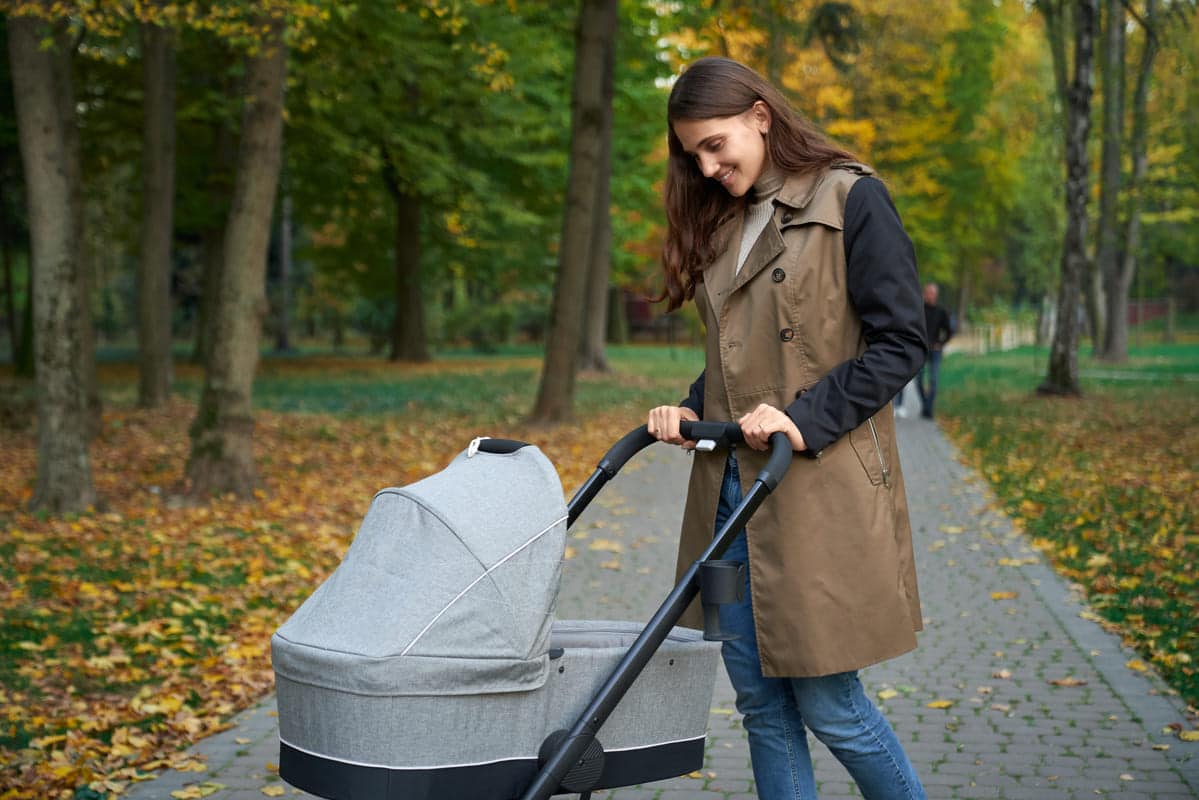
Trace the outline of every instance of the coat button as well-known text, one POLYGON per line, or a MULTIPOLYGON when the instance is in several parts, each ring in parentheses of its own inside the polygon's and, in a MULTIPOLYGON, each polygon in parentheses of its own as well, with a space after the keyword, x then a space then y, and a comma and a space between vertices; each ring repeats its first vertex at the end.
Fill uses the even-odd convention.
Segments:
POLYGON ((781 341, 786 342, 791 341, 794 337, 794 331, 790 328, 785 328, 780 331, 779 336, 781 341))
POLYGON ((785 212, 780 221, 785 224, 791 222, 794 217, 793 213, 789 212, 785 212))
POLYGON ((780 283, 784 281, 786 277, 786 274, 784 270, 780 268, 775 268, 772 272, 771 276, 773 281, 777 283, 780 283))

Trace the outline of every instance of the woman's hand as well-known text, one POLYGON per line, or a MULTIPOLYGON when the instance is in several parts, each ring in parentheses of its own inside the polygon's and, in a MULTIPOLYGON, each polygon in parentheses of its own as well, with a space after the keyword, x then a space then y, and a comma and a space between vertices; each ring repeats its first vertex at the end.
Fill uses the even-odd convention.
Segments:
POLYGON ((742 429, 746 443, 754 450, 764 451, 770 448, 769 439, 774 432, 783 432, 787 437, 794 451, 802 451, 806 449, 806 445, 800 432, 792 419, 782 411, 767 404, 760 404, 757 408, 740 418, 738 422, 742 429))
POLYGON ((648 432, 660 441, 680 445, 687 449, 692 449, 696 446, 694 441, 684 440, 679 429, 681 420, 698 421, 698 415, 690 408, 679 406, 660 406, 651 410, 648 414, 647 423, 648 432))

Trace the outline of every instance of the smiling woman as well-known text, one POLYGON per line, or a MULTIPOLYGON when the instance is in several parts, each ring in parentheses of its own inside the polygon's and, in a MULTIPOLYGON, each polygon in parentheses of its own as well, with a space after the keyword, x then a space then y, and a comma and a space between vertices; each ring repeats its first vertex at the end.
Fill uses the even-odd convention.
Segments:
POLYGON ((809 729, 844 764, 866 798, 924 798, 924 791, 895 733, 862 689, 857 670, 909 651, 922 624, 907 509, 890 401, 922 365, 927 347, 913 250, 886 189, 869 168, 827 141, 792 110, 777 89, 742 64, 723 58, 701 58, 677 80, 668 102, 669 150, 665 199, 669 224, 663 256, 665 291, 671 310, 693 299, 706 329, 705 367, 681 403, 651 408, 646 428, 660 440, 692 447, 680 433, 680 420, 737 421, 747 444, 734 453, 695 453, 677 562, 682 571, 702 553, 742 500, 743 479, 763 466, 768 437, 783 432, 795 452, 815 454, 815 458, 797 458, 760 515, 734 539, 723 557, 747 564, 744 599, 721 609, 721 625, 737 639, 724 644, 723 656, 748 733, 757 793, 764 800, 817 796, 807 737, 809 729))

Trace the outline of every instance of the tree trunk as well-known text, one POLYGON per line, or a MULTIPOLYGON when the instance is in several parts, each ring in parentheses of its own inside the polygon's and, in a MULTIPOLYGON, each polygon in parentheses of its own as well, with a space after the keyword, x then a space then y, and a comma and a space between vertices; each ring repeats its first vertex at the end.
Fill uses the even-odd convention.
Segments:
POLYGON ((1093 355, 1100 357, 1106 323, 1106 304, 1104 284, 1100 269, 1093 259, 1088 259, 1085 267, 1087 271, 1082 279, 1083 287, 1083 307, 1085 311, 1085 327, 1080 333, 1080 337, 1089 331, 1091 339, 1093 355))
POLYGON ((19 338, 20 343, 14 354, 14 371, 16 376, 24 378, 33 378, 36 372, 33 348, 33 317, 34 301, 33 297, 35 285, 34 276, 34 264, 30 255, 29 266, 29 277, 25 303, 21 312, 21 332, 19 338))
POLYGON ((139 405, 144 408, 159 408, 169 400, 172 383, 172 314, 171 291, 173 220, 175 177, 175 64, 174 35, 170 28, 142 23, 144 105, 143 176, 141 254, 138 270, 139 405))
POLYGON ((292 270, 292 236, 293 232, 292 201, 290 193, 285 193, 280 204, 280 218, 279 271, 278 308, 276 318, 277 327, 275 348, 277 352, 286 353, 291 349, 290 336, 290 314, 292 299, 291 292, 292 270))
POLYGON ((600 173, 603 144, 605 50, 615 41, 618 0, 582 0, 575 33, 576 55, 572 107, 572 139, 567 196, 559 254, 559 262, 544 365, 532 419, 537 422, 550 423, 565 421, 573 416, 575 381, 588 262, 594 230, 596 193, 594 187, 600 173))
POLYGON ((420 229, 422 208, 420 198, 402 186, 395 172, 389 172, 386 181, 396 205, 396 217, 394 262, 396 281, 395 309, 389 357, 390 361, 425 362, 430 360, 426 331, 420 265, 421 242, 420 229))
POLYGON ((215 317, 221 279, 223 260, 224 226, 202 230, 199 235, 200 283, 200 294, 196 322, 194 347, 192 357, 193 361, 202 365, 207 364, 211 349, 211 344, 215 338, 215 317))
POLYGON ((21 332, 20 321, 17 315, 16 290, 13 275, 12 250, 6 215, 0 213, 0 261, 2 265, 5 283, 5 312, 12 355, 15 363, 17 354, 21 349, 21 332))
POLYGON ((1051 339, 1056 329, 1056 307, 1051 297, 1047 293, 1041 299, 1038 311, 1036 342, 1037 347, 1045 346, 1051 339))
POLYGON ((75 271, 78 276, 76 286, 79 294, 78 311, 80 318, 81 345, 75 350, 84 393, 84 418, 85 434, 90 442, 98 436, 101 430, 102 408, 98 385, 95 357, 95 333, 92 308, 93 274, 89 252, 86 246, 81 147, 76 117, 76 107, 72 71, 72 53, 79 42, 73 41, 71 32, 63 25, 56 28, 54 46, 60 55, 50 60, 56 94, 57 111, 64 139, 67 156, 63 164, 71 191, 71 203, 75 271))
POLYGON ((1088 308, 1092 323, 1093 351, 1101 358, 1107 357, 1107 334, 1110 325, 1115 324, 1102 305, 1106 296, 1108 305, 1115 285, 1119 259, 1118 204, 1121 185, 1121 152, 1123 140, 1125 59, 1125 11, 1121 0, 1106 0, 1105 7, 1106 20, 1102 66, 1103 125, 1099 211, 1093 289, 1089 294, 1088 308))
POLYGON ((616 286, 610 286, 608 294, 608 343, 625 344, 629 341, 629 326, 625 307, 623 290, 616 286))
MULTIPOLYGON (((214 222, 205 225, 199 232, 199 254, 201 271, 199 300, 192 361, 205 365, 215 336, 213 328, 223 265, 223 252, 228 214, 226 210, 213 216, 214 222)), ((224 119, 215 121, 214 144, 211 156, 211 166, 202 189, 209 207, 213 209, 228 209, 232 192, 227 178, 237 172, 237 130, 224 119)), ((215 89, 231 96, 241 87, 221 85, 215 89)))
POLYGON ((599 133, 601 145, 595 180, 595 200, 593 230, 589 252, 583 317, 584 325, 577 369, 604 372, 610 371, 606 356, 609 289, 611 270, 611 247, 610 188, 615 56, 615 37, 606 43, 603 66, 601 108, 603 116, 599 133))
POLYGON ((1145 39, 1133 102, 1133 120, 1130 146, 1133 168, 1128 191, 1128 213, 1122 262, 1115 272, 1108 290, 1108 326, 1103 355, 1107 361, 1122 362, 1128 359, 1128 311, 1129 295, 1136 269, 1140 235, 1142 196, 1141 191, 1148 167, 1147 144, 1147 102, 1153 67, 1158 48, 1158 32, 1154 27, 1156 15, 1156 0, 1147 0, 1144 13, 1145 39))
POLYGON ((235 187, 224 241, 223 262, 210 351, 199 408, 191 428, 192 448, 187 471, 193 496, 204 497, 216 492, 231 492, 249 498, 258 480, 253 457, 252 389, 265 310, 265 270, 270 227, 281 162, 283 96, 287 58, 283 37, 284 20, 271 17, 263 20, 267 32, 257 54, 248 58, 246 104, 242 118, 235 187))
POLYGON ((70 70, 53 64, 57 60, 69 61, 69 52, 60 46, 43 49, 40 43, 51 35, 45 23, 26 17, 8 18, 9 50, 19 135, 26 181, 30 235, 38 430, 38 472, 31 507, 59 512, 82 510, 96 502, 88 448, 88 418, 85 365, 81 352, 86 343, 80 263, 79 188, 71 183, 79 178, 78 153, 66 128, 70 120, 63 114, 62 99, 72 97, 71 87, 59 82, 70 70))
POLYGON ((1051 344, 1047 376, 1038 389, 1039 393, 1076 396, 1081 394, 1078 372, 1079 317, 1082 281, 1086 273, 1087 207, 1089 180, 1089 165, 1087 146, 1090 128, 1090 110, 1093 88, 1093 61, 1097 11, 1097 0, 1079 0, 1074 6, 1074 74, 1064 103, 1067 113, 1066 152, 1066 200, 1067 222, 1057 303, 1057 323, 1051 344))

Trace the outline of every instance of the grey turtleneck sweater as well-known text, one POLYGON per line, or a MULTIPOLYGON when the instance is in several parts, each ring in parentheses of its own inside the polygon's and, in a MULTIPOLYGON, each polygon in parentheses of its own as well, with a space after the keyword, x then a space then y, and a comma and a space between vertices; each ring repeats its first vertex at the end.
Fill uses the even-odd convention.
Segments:
POLYGON ((772 215, 774 198, 782 188, 786 175, 767 166, 754 185, 755 200, 746 206, 738 258, 736 264, 736 272, 739 272, 754 244, 764 230, 772 215))

